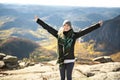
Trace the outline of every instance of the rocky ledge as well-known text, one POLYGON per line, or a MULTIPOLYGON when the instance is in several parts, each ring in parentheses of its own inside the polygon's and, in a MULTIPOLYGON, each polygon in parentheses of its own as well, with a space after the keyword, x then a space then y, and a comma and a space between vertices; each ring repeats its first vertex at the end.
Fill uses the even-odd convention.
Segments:
MULTIPOLYGON (((29 66, 22 69, 15 70, 1 71, 0 73, 0 77, 1 79, 0 80, 60 80, 59 72, 59 68, 57 64, 56 66, 56 61, 49 61, 51 62, 41 63, 36 64, 33 66, 29 66)), ((120 80, 120 62, 106 62, 108 63, 103 63, 91 65, 87 65, 77 64, 76 62, 73 72, 73 80, 120 80)))

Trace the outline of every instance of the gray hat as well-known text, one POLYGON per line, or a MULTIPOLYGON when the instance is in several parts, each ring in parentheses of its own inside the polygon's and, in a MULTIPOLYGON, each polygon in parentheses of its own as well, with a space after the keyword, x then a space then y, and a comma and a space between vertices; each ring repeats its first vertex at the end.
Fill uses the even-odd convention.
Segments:
POLYGON ((63 25, 63 27, 66 23, 67 24, 71 27, 71 22, 68 20, 64 20, 63 25))

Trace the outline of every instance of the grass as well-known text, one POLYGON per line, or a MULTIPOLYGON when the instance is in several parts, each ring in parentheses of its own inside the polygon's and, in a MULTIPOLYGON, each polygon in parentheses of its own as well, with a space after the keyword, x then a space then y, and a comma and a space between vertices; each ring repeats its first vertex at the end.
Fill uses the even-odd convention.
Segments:
POLYGON ((111 57, 113 61, 120 62, 120 52, 114 54, 112 54, 111 57))

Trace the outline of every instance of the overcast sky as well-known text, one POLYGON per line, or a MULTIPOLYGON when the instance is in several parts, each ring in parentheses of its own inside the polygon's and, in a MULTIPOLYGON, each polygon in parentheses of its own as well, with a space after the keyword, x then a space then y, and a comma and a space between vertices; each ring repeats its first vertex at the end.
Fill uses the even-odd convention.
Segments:
POLYGON ((120 0, 0 0, 0 3, 4 3, 7 4, 5 3, 9 4, 7 3, 12 4, 10 3, 14 4, 12 3, 17 4, 30 4, 45 5, 51 5, 56 6, 54 5, 67 6, 75 6, 90 7, 120 7, 120 0))

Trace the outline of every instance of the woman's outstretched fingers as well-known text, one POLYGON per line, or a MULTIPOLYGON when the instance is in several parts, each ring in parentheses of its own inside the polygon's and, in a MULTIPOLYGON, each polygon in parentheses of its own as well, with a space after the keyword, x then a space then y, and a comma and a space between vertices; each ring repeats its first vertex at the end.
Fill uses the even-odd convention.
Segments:
POLYGON ((103 21, 102 20, 98 22, 100 25, 101 27, 103 25, 103 21))
POLYGON ((39 17, 37 16, 33 17, 35 18, 35 21, 37 21, 39 17))

